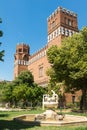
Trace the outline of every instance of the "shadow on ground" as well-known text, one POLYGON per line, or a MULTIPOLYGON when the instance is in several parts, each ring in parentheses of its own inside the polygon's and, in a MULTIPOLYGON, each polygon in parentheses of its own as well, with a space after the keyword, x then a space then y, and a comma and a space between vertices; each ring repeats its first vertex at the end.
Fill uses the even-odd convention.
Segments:
POLYGON ((10 115, 8 114, 0 114, 0 118, 3 117, 8 117, 10 115))
POLYGON ((35 127, 36 126, 40 126, 40 123, 38 121, 37 123, 33 125, 32 123, 31 127, 29 124, 25 124, 22 122, 17 121, 13 120, 0 120, 0 130, 19 130, 24 129, 22 130, 26 129, 25 130, 28 128, 35 127))

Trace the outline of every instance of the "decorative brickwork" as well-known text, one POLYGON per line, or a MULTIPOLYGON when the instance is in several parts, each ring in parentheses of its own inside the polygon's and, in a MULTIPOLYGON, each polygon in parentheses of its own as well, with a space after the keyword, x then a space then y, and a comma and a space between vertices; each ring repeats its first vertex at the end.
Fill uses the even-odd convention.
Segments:
POLYGON ((48 62, 46 54, 47 49, 51 46, 56 44, 56 45, 60 46, 61 45, 61 41, 63 38, 64 37, 70 36, 74 33, 78 32, 77 15, 71 11, 64 9, 66 8, 59 7, 47 18, 48 28, 48 41, 46 46, 34 54, 30 56, 29 47, 29 46, 25 44, 21 44, 17 45, 16 50, 14 65, 14 79, 21 71, 26 70, 30 70, 34 76, 34 78, 35 82, 42 86, 46 86, 47 82, 48 84, 49 77, 47 77, 46 72, 50 65, 48 62), (42 73, 42 76, 39 75, 42 73))
POLYGON ((19 73, 20 75, 20 72, 24 70, 28 70, 28 66, 29 56, 29 52, 30 54, 29 49, 30 49, 29 46, 23 43, 22 43, 18 45, 17 44, 16 51, 16 52, 14 56, 14 78, 18 76, 19 73))
POLYGON ((50 46, 55 45, 56 45, 60 46, 63 38, 66 37, 73 35, 73 34, 78 32, 77 14, 76 14, 71 11, 64 9, 66 8, 59 7, 47 18, 48 30, 48 34, 47 39, 48 37, 47 45, 43 48, 39 50, 39 51, 32 55, 30 55, 30 51, 29 53, 30 47, 27 45, 22 43, 22 44, 17 45, 16 50, 16 52, 14 56, 14 78, 17 77, 20 72, 24 70, 30 70, 34 76, 34 81, 38 84, 44 87, 45 86, 46 86, 49 80, 49 78, 46 74, 47 69, 50 68, 50 64, 49 64, 47 59, 46 52, 50 46))

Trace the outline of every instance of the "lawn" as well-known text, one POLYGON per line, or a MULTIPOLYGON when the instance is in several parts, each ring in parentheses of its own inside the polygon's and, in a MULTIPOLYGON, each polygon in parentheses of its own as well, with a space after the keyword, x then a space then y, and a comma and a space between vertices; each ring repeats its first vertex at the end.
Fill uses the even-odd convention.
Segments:
MULTIPOLYGON (((14 121, 13 118, 19 115, 28 114, 35 114, 44 112, 41 110, 31 110, 27 111, 29 110, 25 110, 23 111, 3 111, 5 112, 0 111, 0 130, 87 130, 87 125, 73 126, 58 126, 60 127, 56 126, 33 126, 25 125, 21 122, 14 121)), ((85 116, 86 115, 87 117, 87 114, 84 114, 85 116)), ((81 114, 78 115, 84 115, 82 114, 81 114)), ((74 112, 73 114, 75 114, 74 112)))

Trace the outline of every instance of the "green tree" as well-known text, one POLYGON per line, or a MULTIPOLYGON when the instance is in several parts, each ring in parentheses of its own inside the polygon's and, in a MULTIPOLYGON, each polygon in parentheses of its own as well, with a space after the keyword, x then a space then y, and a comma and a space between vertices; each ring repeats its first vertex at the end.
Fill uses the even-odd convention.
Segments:
POLYGON ((3 100, 3 94, 6 87, 7 83, 6 81, 1 81, 0 84, 0 102, 4 101, 3 100))
MULTIPOLYGON (((0 61, 4 61, 3 58, 4 54, 4 50, 3 50, 1 51, 0 52, 0 61)), ((0 37, 4 36, 3 35, 3 33, 1 29, 0 31, 0 37)), ((0 19, 0 23, 2 23, 1 17, 0 19)), ((2 43, 0 41, 0 47, 2 43)))
POLYGON ((26 84, 21 84, 17 86, 13 89, 12 95, 15 107, 16 106, 17 106, 21 104, 20 108, 21 106, 23 108, 24 107, 24 103, 29 99, 27 99, 28 95, 27 97, 27 92, 29 88, 29 86, 28 88, 26 84))
POLYGON ((64 82, 67 87, 68 92, 70 90, 76 91, 77 90, 82 90, 82 95, 80 103, 80 109, 84 109, 83 108, 87 110, 87 27, 85 27, 77 34, 75 34, 71 37, 65 38, 62 42, 62 43, 61 47, 53 46, 50 48, 49 49, 47 53, 49 62, 50 62, 52 67, 53 72, 53 74, 51 70, 51 74, 49 72, 49 75, 51 75, 51 79, 55 79, 55 82, 64 82))
POLYGON ((30 71, 24 71, 22 72, 21 72, 17 78, 13 81, 9 83, 5 84, 5 85, 4 89, 2 86, 2 93, 3 91, 2 98, 1 100, 5 102, 9 102, 11 106, 19 106, 23 108, 27 106, 28 106, 28 102, 32 102, 34 107, 38 102, 42 102, 43 95, 45 92, 44 88, 40 87, 35 83, 34 84, 34 80, 33 76, 30 71))
POLYGON ((2 97, 2 101, 7 102, 9 102, 11 105, 13 101, 13 95, 12 95, 14 87, 12 82, 10 83, 11 82, 7 83, 3 86, 2 92, 3 91, 2 97))
POLYGON ((16 86, 13 91, 12 94, 13 99, 15 103, 15 105, 20 104, 21 104, 22 109, 23 108, 27 106, 28 106, 28 102, 32 102, 32 105, 35 106, 38 102, 42 102, 42 98, 45 91, 44 88, 37 86, 33 87, 35 88, 29 87, 25 84, 21 84, 17 86, 16 86))
POLYGON ((14 82, 16 85, 21 84, 26 84, 30 87, 31 86, 33 86, 34 80, 32 73, 29 71, 22 71, 14 81, 14 82))

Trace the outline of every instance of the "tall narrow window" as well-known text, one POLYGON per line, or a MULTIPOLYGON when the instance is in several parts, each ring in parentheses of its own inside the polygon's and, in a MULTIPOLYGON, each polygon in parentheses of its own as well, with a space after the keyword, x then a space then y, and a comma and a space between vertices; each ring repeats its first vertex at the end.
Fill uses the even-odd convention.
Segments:
POLYGON ((43 66, 40 66, 39 69, 39 77, 43 77, 43 66))
POLYGON ((72 21, 72 27, 73 25, 73 19, 72 21))
POLYGON ((22 52, 22 48, 19 48, 18 51, 19 53, 22 52))
POLYGON ((75 101, 75 96, 72 96, 72 102, 74 105, 75 101))
POLYGON ((54 28, 55 26, 55 21, 53 21, 51 25, 51 28, 54 28))
POLYGON ((67 21, 65 16, 64 19, 64 23, 67 24, 67 21))
POLYGON ((68 25, 71 26, 71 21, 72 20, 68 19, 68 25))
POLYGON ((29 57, 28 59, 28 55, 24 55, 23 60, 28 61, 29 57))

